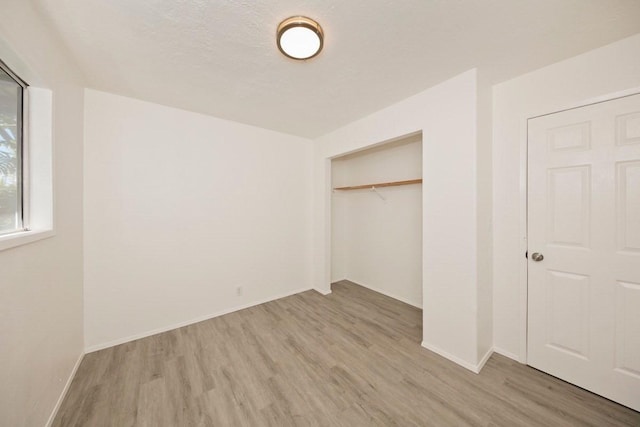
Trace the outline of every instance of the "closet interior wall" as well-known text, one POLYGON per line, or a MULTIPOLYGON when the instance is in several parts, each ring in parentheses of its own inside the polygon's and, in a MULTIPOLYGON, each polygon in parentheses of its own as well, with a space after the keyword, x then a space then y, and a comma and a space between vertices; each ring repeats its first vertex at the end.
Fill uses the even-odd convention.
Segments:
MULTIPOLYGON (((356 190, 334 190, 332 196, 332 246, 331 250, 332 282, 346 279, 417 307, 422 307, 422 184, 412 184, 377 188, 374 192, 371 188, 356 190)), ((332 159, 332 188, 369 184, 400 181, 422 178, 422 134, 416 134, 400 140, 332 159)))

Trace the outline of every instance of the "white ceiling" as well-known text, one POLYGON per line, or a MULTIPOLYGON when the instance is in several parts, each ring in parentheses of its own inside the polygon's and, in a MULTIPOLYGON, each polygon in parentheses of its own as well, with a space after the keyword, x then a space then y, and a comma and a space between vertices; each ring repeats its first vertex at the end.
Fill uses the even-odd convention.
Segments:
POLYGON ((225 0, 32 0, 60 33, 87 78, 89 87, 307 137, 318 136, 414 94, 473 67, 486 71, 492 82, 498 82, 640 32, 640 1, 634 0, 225 0), (307 62, 297 62, 280 55, 275 43, 275 28, 283 18, 301 13, 319 21, 325 32, 325 49, 319 56, 307 62))

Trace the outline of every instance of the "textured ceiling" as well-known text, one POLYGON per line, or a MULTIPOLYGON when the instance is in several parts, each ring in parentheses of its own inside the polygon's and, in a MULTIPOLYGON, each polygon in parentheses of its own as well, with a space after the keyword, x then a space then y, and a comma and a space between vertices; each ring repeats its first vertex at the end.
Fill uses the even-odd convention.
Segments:
POLYGON ((478 66, 495 83, 640 32, 640 1, 634 0, 234 0, 32 0, 61 36, 86 76, 88 85, 93 88, 308 137, 318 136, 425 89, 468 69, 478 66), (279 22, 287 16, 303 14, 320 21, 326 35, 324 52, 308 62, 299 62, 283 57, 276 47, 274 35, 279 22))

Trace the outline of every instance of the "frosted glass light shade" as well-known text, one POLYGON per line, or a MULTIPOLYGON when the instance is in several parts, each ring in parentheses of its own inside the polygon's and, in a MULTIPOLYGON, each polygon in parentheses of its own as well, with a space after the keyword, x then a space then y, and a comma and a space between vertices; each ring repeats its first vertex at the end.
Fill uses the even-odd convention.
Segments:
POLYGON ((320 52, 323 46, 323 33, 322 29, 318 23, 312 19, 300 16, 295 16, 285 20, 278 26, 277 37, 277 41, 278 47, 283 54, 291 58, 301 60, 312 58, 320 52))

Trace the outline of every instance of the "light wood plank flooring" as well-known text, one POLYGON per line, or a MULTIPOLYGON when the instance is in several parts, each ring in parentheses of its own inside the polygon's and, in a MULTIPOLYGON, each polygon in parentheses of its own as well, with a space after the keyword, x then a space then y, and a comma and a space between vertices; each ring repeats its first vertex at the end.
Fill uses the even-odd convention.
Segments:
POLYGON ((479 376, 421 347, 421 310, 348 282, 333 284, 333 294, 326 296, 310 291, 157 335, 86 355, 54 422, 54 426, 271 426, 307 425, 366 426, 374 425, 427 426, 640 426, 640 414, 533 369, 498 355, 493 355, 479 376))

